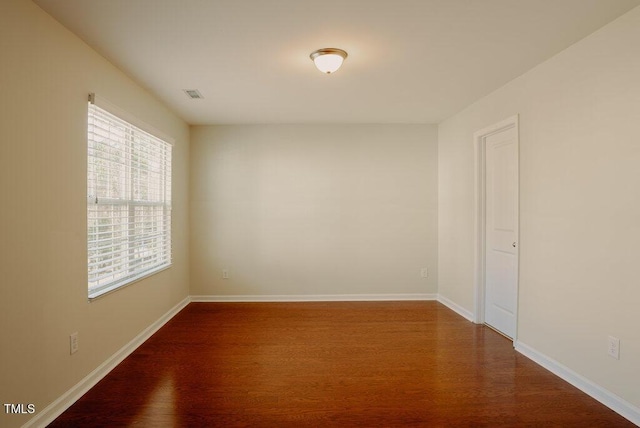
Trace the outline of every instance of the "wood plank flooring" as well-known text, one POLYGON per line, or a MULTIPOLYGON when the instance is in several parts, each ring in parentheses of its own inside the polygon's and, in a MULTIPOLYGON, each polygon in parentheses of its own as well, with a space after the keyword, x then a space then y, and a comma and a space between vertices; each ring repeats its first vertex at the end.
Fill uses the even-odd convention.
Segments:
POLYGON ((98 384, 49 426, 54 427, 105 427, 130 426, 153 427, 502 427, 625 427, 633 424, 515 351, 511 342, 490 329, 470 323, 437 302, 315 302, 311 303, 191 303, 98 384))

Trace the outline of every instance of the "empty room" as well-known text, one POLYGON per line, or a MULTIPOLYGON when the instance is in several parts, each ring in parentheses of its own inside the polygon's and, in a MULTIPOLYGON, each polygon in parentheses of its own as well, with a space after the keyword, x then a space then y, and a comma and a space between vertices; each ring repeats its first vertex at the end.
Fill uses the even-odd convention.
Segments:
POLYGON ((640 0, 262 0, 1 0, 0 5, 0 313, 0 427, 138 426, 399 427, 640 426, 640 249, 640 0))

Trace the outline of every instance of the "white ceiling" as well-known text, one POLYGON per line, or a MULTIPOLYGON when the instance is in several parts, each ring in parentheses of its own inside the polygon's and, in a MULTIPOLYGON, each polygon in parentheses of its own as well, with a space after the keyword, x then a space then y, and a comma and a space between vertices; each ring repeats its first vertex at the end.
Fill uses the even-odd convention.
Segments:
POLYGON ((190 124, 271 123, 437 123, 574 43, 639 4, 639 0, 260 0, 33 0, 40 6, 113 63, 153 93, 190 124), (333 75, 322 75, 308 57, 314 49, 335 46, 346 50, 349 56, 340 70, 333 75), (182 89, 198 89, 206 99, 190 100, 182 89))

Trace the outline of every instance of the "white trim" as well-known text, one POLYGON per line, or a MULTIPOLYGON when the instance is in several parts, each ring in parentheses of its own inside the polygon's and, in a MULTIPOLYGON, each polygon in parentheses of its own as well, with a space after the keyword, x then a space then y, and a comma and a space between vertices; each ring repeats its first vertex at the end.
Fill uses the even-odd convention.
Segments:
POLYGON ((618 396, 577 373, 567 367, 520 341, 514 341, 516 351, 517 351, 551 372, 595 399, 638 426, 640 426, 640 408, 635 406, 618 396))
POLYGON ((442 304, 466 319, 474 323, 474 314, 456 303, 440 294, 438 294, 437 300, 442 304))
POLYGON ((33 418, 23 425, 23 428, 32 427, 44 427, 52 422, 94 386, 127 357, 155 333, 165 324, 185 307, 190 303, 190 298, 187 297, 171 309, 110 357, 69 390, 41 411, 33 418))
POLYGON ((297 302, 330 301, 397 301, 420 300, 437 300, 437 294, 340 294, 336 295, 195 295, 191 296, 191 302, 297 302))
MULTIPOLYGON (((475 239, 474 254, 474 311, 473 322, 480 324, 484 324, 485 276, 485 199, 486 195, 485 170, 485 146, 484 141, 488 136, 514 127, 518 139, 517 144, 519 153, 519 117, 517 114, 495 124, 475 132, 473 137, 475 172, 475 214, 474 235, 475 239)), ((513 339, 515 343, 517 337, 517 317, 518 301, 516 301, 516 327, 513 339)), ((519 252, 519 230, 518 232, 518 254, 519 252)), ((519 185, 517 192, 519 197, 519 185)))

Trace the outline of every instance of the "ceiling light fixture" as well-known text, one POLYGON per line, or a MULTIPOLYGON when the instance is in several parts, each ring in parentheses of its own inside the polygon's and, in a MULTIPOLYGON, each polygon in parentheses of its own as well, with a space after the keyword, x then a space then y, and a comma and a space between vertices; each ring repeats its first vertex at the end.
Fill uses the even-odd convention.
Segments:
POLYGON ((315 66, 323 73, 330 74, 338 70, 347 56, 347 52, 343 50, 335 48, 323 48, 315 51, 310 54, 310 58, 314 61, 315 66))

